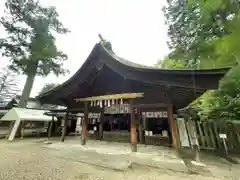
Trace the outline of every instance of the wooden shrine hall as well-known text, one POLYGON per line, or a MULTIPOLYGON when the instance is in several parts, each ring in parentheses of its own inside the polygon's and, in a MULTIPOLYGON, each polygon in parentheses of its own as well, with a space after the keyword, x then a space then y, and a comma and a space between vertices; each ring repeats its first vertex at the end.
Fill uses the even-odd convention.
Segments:
POLYGON ((87 59, 77 72, 67 81, 55 88, 47 92, 36 97, 40 102, 48 104, 56 104, 66 106, 66 110, 61 110, 66 113, 62 139, 63 141, 66 131, 67 121, 72 121, 69 119, 74 119, 73 114, 77 118, 79 112, 83 114, 81 122, 81 141, 83 145, 86 143, 86 138, 96 137, 96 139, 101 139, 106 140, 113 137, 112 141, 118 141, 131 142, 133 151, 137 151, 137 143, 160 145, 169 145, 176 146, 177 131, 173 115, 177 110, 186 106, 205 92, 206 90, 218 88, 219 81, 229 69, 227 68, 222 69, 200 70, 177 70, 161 69, 137 64, 118 57, 113 51, 110 43, 105 41, 96 44, 87 59), (70 113, 73 118, 68 118, 70 113))

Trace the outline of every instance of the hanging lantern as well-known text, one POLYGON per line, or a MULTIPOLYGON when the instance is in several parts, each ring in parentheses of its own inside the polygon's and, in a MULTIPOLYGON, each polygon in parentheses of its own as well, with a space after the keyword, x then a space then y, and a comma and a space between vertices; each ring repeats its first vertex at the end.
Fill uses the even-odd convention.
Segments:
POLYGON ((103 103, 101 99, 99 102, 100 108, 104 107, 103 106, 103 103))
POLYGON ((116 104, 115 103, 113 98, 112 101, 112 105, 116 104))
POLYGON ((90 105, 93 106, 93 101, 91 101, 90 105))
POLYGON ((101 105, 100 104, 100 101, 97 101, 97 106, 101 105))

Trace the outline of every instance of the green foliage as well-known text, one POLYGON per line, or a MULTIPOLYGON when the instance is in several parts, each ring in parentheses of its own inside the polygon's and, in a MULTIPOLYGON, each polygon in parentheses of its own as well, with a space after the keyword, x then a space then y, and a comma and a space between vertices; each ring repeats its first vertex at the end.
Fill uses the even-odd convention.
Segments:
POLYGON ((5 4, 6 16, 2 17, 0 23, 4 28, 8 35, 5 39, 0 39, 0 48, 4 50, 3 55, 9 58, 10 62, 11 62, 10 67, 13 70, 17 72, 21 72, 28 75, 29 71, 29 66, 32 64, 37 64, 37 74, 40 75, 45 76, 52 72, 57 75, 67 72, 62 67, 63 63, 68 57, 62 52, 58 50, 55 44, 55 39, 52 32, 56 31, 55 32, 63 34, 69 31, 65 28, 64 28, 62 24, 58 19, 58 14, 56 11, 55 7, 48 7, 46 8, 41 6, 38 1, 34 0, 8 0, 5 4))
POLYGON ((182 69, 186 68, 182 62, 181 61, 173 60, 166 56, 163 60, 158 60, 156 64, 154 65, 157 67, 167 69, 182 69))
POLYGON ((15 73, 11 72, 10 70, 6 68, 2 68, 1 70, 0 68, 0 103, 6 102, 10 100, 14 97, 16 96, 16 95, 19 91, 20 90, 18 84, 19 84, 19 80, 15 73))
POLYGON ((196 68, 203 67, 207 69, 206 64, 212 64, 208 68, 215 67, 231 66, 235 65, 237 61, 236 57, 239 53, 236 49, 237 45, 239 45, 238 37, 240 24, 239 21, 239 8, 234 8, 239 6, 239 2, 228 0, 217 0, 207 1, 203 0, 197 1, 188 1, 184 0, 182 1, 178 0, 176 1, 169 1, 168 7, 164 10, 169 28, 168 34, 170 38, 170 46, 173 50, 171 56, 175 59, 180 59, 188 66, 196 68))
POLYGON ((58 86, 60 84, 52 83, 48 83, 46 84, 45 84, 39 93, 39 95, 51 90, 52 89, 58 86))
POLYGON ((69 32, 58 19, 58 14, 55 7, 42 7, 38 0, 8 0, 5 4, 5 16, 1 18, 0 22, 8 35, 5 39, 0 39, 0 47, 3 51, 3 55, 9 59, 10 63, 9 68, 16 72, 26 74, 27 78, 19 104, 22 108, 26 107, 27 101, 30 95, 33 83, 36 75, 45 76, 52 72, 56 75, 64 74, 68 71, 63 68, 63 62, 67 59, 67 55, 57 49, 53 32, 63 34, 69 32))
POLYGON ((219 118, 228 120, 229 119, 238 119, 240 116, 240 85, 240 65, 237 65, 239 66, 233 68, 229 74, 222 80, 219 90, 215 91, 211 91, 211 93, 206 96, 201 98, 201 102, 200 106, 199 106, 201 110, 200 113, 201 114, 203 118, 213 118, 217 119, 219 118))
POLYGON ((202 119, 210 118, 213 119, 223 119, 240 118, 239 110, 240 100, 239 102, 240 93, 239 89, 240 85, 239 61, 240 55, 239 47, 240 47, 239 35, 240 31, 240 1, 224 0, 210 0, 212 1, 201 0, 197 1, 193 0, 178 0, 174 1, 169 0, 168 5, 164 10, 167 25, 169 26, 168 33, 170 39, 169 43, 172 53, 168 56, 172 59, 178 59, 185 67, 198 68, 210 68, 233 67, 230 73, 221 81, 219 90, 213 91, 209 91, 191 104, 199 111, 202 119))

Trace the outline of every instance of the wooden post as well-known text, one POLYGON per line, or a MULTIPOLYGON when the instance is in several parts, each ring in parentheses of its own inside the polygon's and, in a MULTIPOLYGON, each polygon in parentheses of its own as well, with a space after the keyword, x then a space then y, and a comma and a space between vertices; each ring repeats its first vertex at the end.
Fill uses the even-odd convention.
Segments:
POLYGON ((198 127, 199 133, 200 135, 201 145, 204 149, 205 145, 205 139, 204 138, 202 129, 201 124, 200 122, 196 122, 198 127))
POLYGON ((136 120, 134 112, 132 106, 132 102, 133 104, 132 100, 130 100, 129 111, 130 109, 131 124, 131 148, 132 152, 137 152, 137 139, 136 124, 136 120))
POLYGON ((54 121, 54 116, 52 116, 52 121, 51 119, 50 125, 48 131, 48 138, 49 140, 52 134, 52 130, 54 121))
POLYGON ((194 149, 196 153, 195 157, 195 161, 200 162, 200 158, 199 154, 200 152, 199 141, 197 131, 196 122, 192 120, 193 129, 194 131, 194 135, 196 136, 196 140, 194 146, 193 144, 193 149, 194 149))
POLYGON ((64 123, 62 131, 61 142, 64 142, 67 129, 67 124, 68 116, 68 112, 66 112, 66 117, 65 115, 64 123))
POLYGON ((206 143, 207 147, 210 147, 211 149, 211 143, 209 137, 207 123, 205 122, 201 123, 203 124, 203 128, 204 136, 206 143))
POLYGON ((176 148, 177 148, 177 137, 176 126, 174 121, 173 112, 173 108, 171 104, 169 104, 168 107, 168 119, 170 127, 171 134, 172 138, 172 146, 176 148))
POLYGON ((144 143, 143 138, 143 124, 142 120, 143 120, 140 113, 139 111, 138 116, 138 126, 139 140, 142 145, 144 143))
POLYGON ((81 145, 85 145, 86 143, 87 129, 88 115, 88 103, 86 102, 84 102, 84 117, 82 121, 82 132, 81 141, 81 145))
POLYGON ((104 115, 104 111, 105 109, 103 105, 100 116, 99 130, 99 139, 102 140, 103 138, 103 127, 104 115))
POLYGON ((217 141, 216 142, 218 148, 220 148, 222 146, 220 136, 219 138, 219 133, 217 125, 217 123, 213 122, 214 136, 214 138, 215 136, 217 141))
POLYGON ((216 144, 214 135, 213 130, 213 123, 210 122, 208 123, 209 127, 208 125, 209 128, 210 138, 212 142, 213 148, 215 149, 216 148, 216 144))

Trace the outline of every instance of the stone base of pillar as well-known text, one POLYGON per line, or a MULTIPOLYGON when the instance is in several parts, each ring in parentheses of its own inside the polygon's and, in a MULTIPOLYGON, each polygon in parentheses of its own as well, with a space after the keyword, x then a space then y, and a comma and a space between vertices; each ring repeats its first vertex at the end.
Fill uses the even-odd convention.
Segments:
POLYGON ((133 152, 137 152, 137 144, 131 144, 131 151, 133 152))

